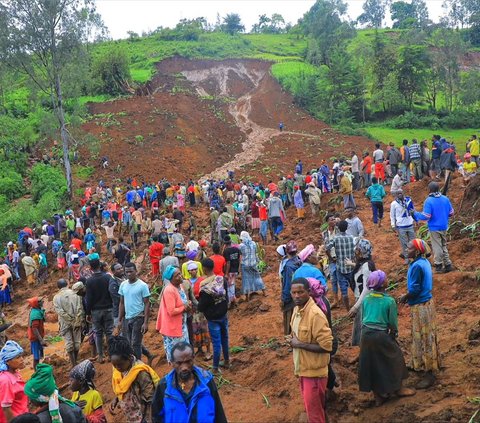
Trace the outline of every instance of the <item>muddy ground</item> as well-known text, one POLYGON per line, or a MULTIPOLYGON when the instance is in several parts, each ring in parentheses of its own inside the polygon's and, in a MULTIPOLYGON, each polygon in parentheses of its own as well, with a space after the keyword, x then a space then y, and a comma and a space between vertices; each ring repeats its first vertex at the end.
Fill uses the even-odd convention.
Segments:
MULTIPOLYGON (((320 160, 373 149, 373 141, 364 138, 343 136, 299 109, 271 76, 268 63, 248 60, 210 61, 192 61, 176 58, 158 64, 158 73, 143 91, 147 95, 91 106, 92 120, 84 125, 84 130, 101 138, 100 154, 109 156, 111 167, 104 171, 83 152, 83 163, 97 166, 92 182, 101 179, 111 182, 133 176, 150 181, 165 176, 171 180, 183 180, 187 177, 224 176, 231 167, 248 179, 265 181, 293 171, 295 160, 301 157, 307 169, 319 164, 320 160), (285 131, 281 134, 276 127, 281 120, 285 123, 285 131)), ((466 398, 480 396, 480 342, 475 328, 479 325, 479 241, 459 229, 452 233, 449 249, 457 271, 444 275, 435 275, 434 289, 443 365, 436 387, 410 398, 393 400, 378 408, 373 407, 371 395, 358 392, 356 365, 350 363, 359 350, 350 346, 351 322, 344 319, 345 311, 335 308, 333 316, 341 344, 333 363, 341 383, 335 399, 328 404, 330 422, 467 422, 476 409, 466 398)), ((269 268, 264 277, 269 297, 255 297, 229 313, 231 346, 244 347, 243 351, 232 355, 232 369, 224 372, 220 393, 230 422, 306 422, 290 352, 283 342, 281 312, 279 308, 280 286, 277 274, 276 245, 268 245, 266 249, 269 268)), ((382 229, 371 224, 371 209, 362 192, 356 194, 360 217, 366 226, 366 237, 374 243, 373 256, 377 267, 386 271, 390 280, 399 284, 391 293, 395 298, 405 292, 406 267, 398 256, 401 248, 397 237, 389 228, 388 219, 382 229)), ((56 279, 62 275, 54 271, 46 284, 33 291, 22 286, 17 289, 15 302, 6 308, 6 315, 15 322, 8 335, 27 347, 26 331, 27 310, 23 300, 35 294, 47 295, 47 310, 51 311, 56 279)), ((305 222, 297 222, 291 208, 282 240, 296 239, 300 247, 321 242, 320 219, 312 217, 308 209, 305 222)), ((458 213, 453 220, 470 223, 479 219, 478 184, 468 190, 464 200, 461 179, 456 177, 449 194, 458 213)), ((62 387, 68 380, 68 366, 61 342, 50 346, 46 352, 56 366, 57 382, 62 387)), ((399 306, 399 342, 408 362, 410 340, 409 307, 399 306)), ((97 388, 102 392, 107 403, 113 399, 110 381, 111 365, 97 365, 97 388)), ((153 330, 157 310, 155 306, 145 343, 153 351, 163 355, 161 337, 153 330)), ((427 180, 408 185, 407 191, 419 209, 425 197, 427 180)), ((170 369, 162 357, 153 365, 161 376, 170 369)), ((207 221, 207 210, 200 208, 194 211, 200 226, 207 221)), ((48 332, 55 335, 55 316, 49 312, 48 332)), ((150 283, 149 265, 143 261, 142 278, 150 283)), ((334 195, 324 195, 321 207, 326 210, 334 195)), ((412 372, 406 386, 413 386, 418 377, 412 372)), ((144 243, 138 252, 138 262, 142 264, 144 243)), ((109 421, 122 422, 121 416, 109 416, 109 421)), ((88 357, 88 347, 84 346, 81 356, 88 357)), ((386 216, 392 199, 386 198, 386 216)), ((200 360, 197 364, 209 366, 200 360)))

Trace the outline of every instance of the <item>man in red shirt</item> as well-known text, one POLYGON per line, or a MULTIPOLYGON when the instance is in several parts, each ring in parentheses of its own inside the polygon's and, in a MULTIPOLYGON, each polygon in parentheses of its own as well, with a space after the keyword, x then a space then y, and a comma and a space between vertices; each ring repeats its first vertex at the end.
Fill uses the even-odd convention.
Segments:
POLYGON ((224 273, 226 264, 226 260, 224 256, 220 254, 220 244, 215 242, 212 246, 212 249, 214 254, 210 257, 209 257, 214 263, 214 267, 213 271, 216 276, 224 276, 224 273))
POLYGON ((162 243, 158 242, 158 237, 154 235, 153 240, 153 241, 149 248, 149 255, 152 268, 152 276, 154 277, 158 275, 159 273, 159 263, 163 256, 164 245, 162 243))
POLYGON ((362 163, 362 169, 364 181, 364 188, 368 188, 371 184, 371 180, 372 166, 373 162, 371 156, 370 158, 369 152, 364 152, 364 157, 362 163))

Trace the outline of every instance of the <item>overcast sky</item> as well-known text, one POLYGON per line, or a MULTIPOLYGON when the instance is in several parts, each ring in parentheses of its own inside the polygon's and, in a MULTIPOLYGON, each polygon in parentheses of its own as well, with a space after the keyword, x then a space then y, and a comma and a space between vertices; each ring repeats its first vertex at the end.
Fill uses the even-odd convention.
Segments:
MULTIPOLYGON (((125 38, 130 30, 141 34, 144 31, 152 30, 160 26, 167 27, 173 27, 182 18, 190 19, 202 16, 213 24, 218 12, 222 17, 228 13, 239 13, 248 31, 251 26, 258 21, 258 16, 266 13, 269 17, 273 12, 282 14, 286 22, 295 23, 316 2, 313 0, 97 0, 97 8, 110 32, 113 39, 125 38)), ((431 20, 437 21, 443 15, 442 0, 425 0, 428 6, 431 20)), ((362 11, 363 0, 347 0, 348 6, 348 15, 354 20, 362 11)))

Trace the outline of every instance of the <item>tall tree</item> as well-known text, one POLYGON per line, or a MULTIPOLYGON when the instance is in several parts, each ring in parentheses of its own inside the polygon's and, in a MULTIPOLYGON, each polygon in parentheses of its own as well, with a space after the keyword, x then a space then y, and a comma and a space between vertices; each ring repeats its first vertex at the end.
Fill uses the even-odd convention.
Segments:
POLYGON ((385 17, 387 4, 387 0, 366 0, 363 4, 363 12, 357 19, 360 24, 365 24, 370 27, 376 28, 376 29, 380 28, 385 17))
POLYGON ((301 24, 306 34, 310 36, 314 41, 310 45, 308 55, 316 60, 311 63, 322 64, 329 64, 332 51, 343 46, 346 40, 354 36, 355 32, 351 24, 341 19, 346 14, 347 6, 342 0, 317 0, 310 10, 303 17, 301 24))
POLYGON ((66 70, 78 59, 83 48, 83 43, 87 41, 90 30, 101 23, 99 16, 95 13, 94 0, 0 0, 0 14, 4 22, 0 22, 0 54, 3 61, 27 74, 36 85, 51 98, 52 105, 58 121, 63 148, 63 161, 67 182, 68 195, 72 196, 72 178, 69 151, 70 136, 66 124, 64 105, 64 95, 63 84, 66 70))
POLYGON ((416 27, 424 27, 430 23, 428 13, 428 9, 424 0, 412 0, 410 4, 404 1, 397 1, 391 4, 390 8, 391 16, 393 23, 393 28, 406 29, 416 27))
POLYGON ((223 18, 222 31, 227 33, 231 35, 233 35, 239 32, 244 32, 246 27, 242 24, 240 15, 235 13, 230 13, 232 14, 228 14, 223 18))
POLYGON ((401 47, 399 51, 398 78, 398 83, 399 89, 410 109, 412 109, 414 101, 416 96, 422 93, 424 88, 427 69, 429 65, 429 62, 425 46, 417 45, 407 45, 401 47))

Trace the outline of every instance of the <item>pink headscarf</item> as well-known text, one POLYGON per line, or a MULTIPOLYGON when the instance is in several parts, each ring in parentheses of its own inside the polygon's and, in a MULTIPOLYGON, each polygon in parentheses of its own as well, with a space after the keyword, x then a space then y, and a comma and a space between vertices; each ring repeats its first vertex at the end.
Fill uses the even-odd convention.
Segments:
POLYGON ((303 262, 312 254, 315 252, 315 248, 313 244, 310 244, 308 245, 298 253, 298 256, 301 260, 303 262))
POLYGON ((377 270, 372 272, 371 272, 368 278, 367 285, 369 289, 373 290, 377 290, 382 287, 386 279, 386 273, 381 270, 377 270))
POLYGON ((326 287, 320 283, 317 279, 309 277, 305 279, 307 279, 309 283, 310 287, 310 295, 315 302, 326 315, 327 312, 327 308, 323 298, 326 292, 326 287))

